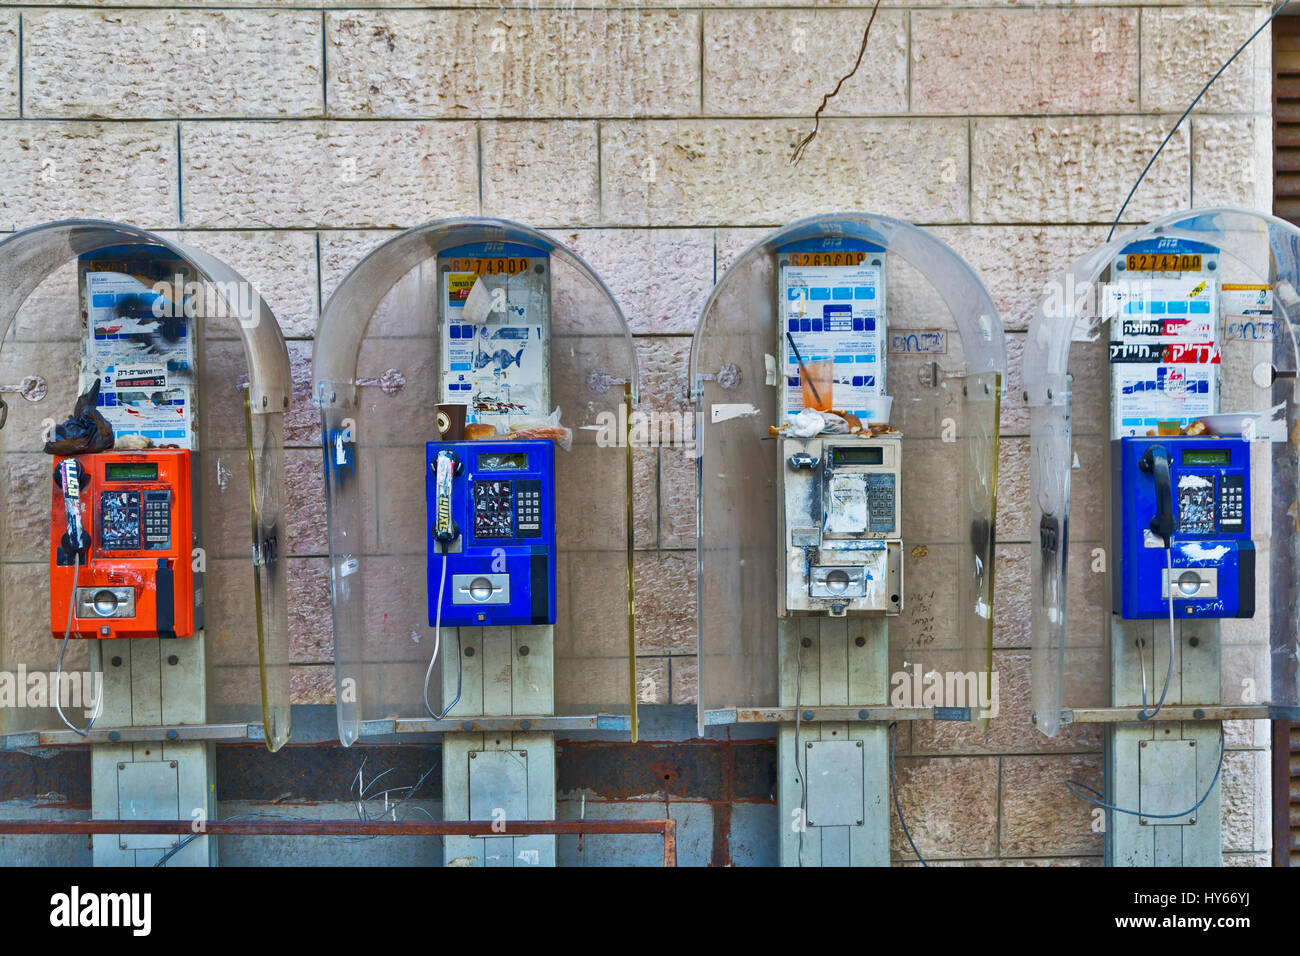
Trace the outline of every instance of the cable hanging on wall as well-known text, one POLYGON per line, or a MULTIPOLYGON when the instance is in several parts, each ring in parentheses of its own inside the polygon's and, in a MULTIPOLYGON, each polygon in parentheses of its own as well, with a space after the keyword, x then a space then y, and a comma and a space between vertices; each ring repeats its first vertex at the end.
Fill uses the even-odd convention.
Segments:
POLYGON ((1226 70, 1272 22, 1279 15, 1291 4, 1292 0, 1284 0, 1270 14, 1214 73, 1193 99, 1167 134, 1138 177, 1121 206, 1110 228, 1107 238, 1107 243, 1112 239, 1125 210, 1148 173, 1164 149, 1189 115, 1211 87, 1226 70))

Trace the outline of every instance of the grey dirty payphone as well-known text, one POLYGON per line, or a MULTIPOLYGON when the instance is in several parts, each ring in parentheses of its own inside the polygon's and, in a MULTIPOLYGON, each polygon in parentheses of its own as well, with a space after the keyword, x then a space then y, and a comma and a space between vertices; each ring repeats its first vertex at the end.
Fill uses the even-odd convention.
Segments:
POLYGON ((897 688, 961 673, 987 689, 992 681, 992 525, 996 499, 997 414, 1005 356, 997 313, 974 272, 947 246, 918 228, 884 217, 848 214, 802 220, 758 242, 732 263, 706 305, 692 346, 691 381, 696 406, 701 728, 770 721, 778 724, 780 855, 784 865, 883 865, 911 850, 890 847, 890 757, 899 723, 938 718, 984 723, 991 714, 977 699, 898 699, 897 688))
POLYGON ((1035 534, 1033 629, 1033 720, 1040 731, 1054 736, 1071 723, 1100 722, 1106 730, 1105 786, 1070 781, 1074 796, 1092 803, 1110 865, 1220 866, 1225 720, 1241 720, 1244 733, 1256 737, 1263 722, 1296 712, 1294 573, 1290 556, 1294 527, 1275 503, 1295 497, 1295 450, 1285 438, 1295 423, 1295 345, 1290 318, 1297 305, 1297 229, 1261 213, 1209 208, 1172 214, 1088 252, 1051 285, 1031 324, 1024 360, 1026 396, 1031 409, 1035 534), (1083 577, 1106 574, 1103 603, 1090 598, 1083 577), (1071 482, 1079 469, 1110 475, 1100 486, 1071 482), (1097 496, 1084 520, 1068 520, 1083 495, 1097 496))
MULTIPOLYGON (((29 511, 45 518, 44 526, 6 538, 3 565, 5 620, 0 635, 0 669, 46 672, 54 698, 29 709, 0 708, 0 748, 76 743, 91 744, 91 811, 96 819, 199 821, 214 817, 213 741, 263 739, 270 750, 280 749, 290 734, 288 658, 281 423, 289 402, 287 349, 275 318, 251 286, 220 260, 128 225, 74 219, 32 227, 0 241, 0 310, 6 367, 25 369, 37 402, 0 403, 3 498, 12 503, 39 489, 29 511), (225 376, 242 363, 249 370, 246 387, 225 376), (76 265, 75 284, 58 273, 69 262, 76 265), (37 619, 43 623, 44 642, 31 644, 37 619), (228 521, 241 507, 249 509, 248 523, 228 521), (254 532, 252 562, 246 532, 254 532)), ((105 866, 206 865, 216 863, 216 843, 199 829, 189 838, 168 834, 95 834, 90 859, 105 866)))
POLYGON ((406 231, 373 250, 343 279, 326 305, 313 354, 314 397, 319 407, 327 502, 339 739, 346 745, 374 734, 441 735, 444 819, 495 825, 491 836, 447 836, 441 844, 445 865, 545 867, 563 863, 574 848, 549 833, 512 831, 511 823, 541 824, 576 811, 556 798, 555 733, 570 730, 636 730, 632 630, 629 420, 636 402, 636 366, 628 326, 604 283, 575 253, 537 230, 495 218, 437 221, 406 231))

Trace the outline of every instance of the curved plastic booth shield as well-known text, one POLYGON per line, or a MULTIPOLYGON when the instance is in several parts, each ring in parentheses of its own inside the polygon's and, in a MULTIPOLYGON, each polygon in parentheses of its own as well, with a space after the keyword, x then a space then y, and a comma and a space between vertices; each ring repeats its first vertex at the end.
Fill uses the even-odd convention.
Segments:
MULTIPOLYGON (((574 434, 571 451, 556 447, 557 615, 554 630, 554 713, 558 715, 634 714, 629 642, 630 588, 630 455, 622 437, 637 394, 637 369, 630 330, 608 287, 580 257, 544 233, 502 219, 439 220, 401 233, 367 254, 340 283, 325 306, 313 351, 313 391, 321 412, 325 465, 339 736, 347 746, 368 732, 392 733, 394 717, 425 719, 423 688, 433 637, 426 601, 425 572, 428 548, 425 493, 425 443, 436 439, 441 341, 439 254, 460 247, 488 244, 487 248, 525 247, 527 256, 549 257, 549 403, 574 434)), ((440 710, 442 678, 437 674, 429 680, 430 705, 440 710)), ((440 668, 454 653, 439 656, 440 668)))
MULTIPOLYGON (((1108 284, 1121 281, 1122 255, 1175 242, 1217 258, 1216 269, 1222 288, 1253 299, 1246 308, 1223 304, 1218 387, 1222 413, 1247 417, 1254 503, 1251 514, 1256 574, 1255 615, 1248 619, 1222 618, 1220 687, 1208 690, 1224 707, 1265 704, 1292 712, 1298 700, 1296 640, 1300 617, 1296 580, 1296 321, 1300 314, 1300 229, 1277 218, 1247 210, 1213 208, 1175 213, 1119 237, 1083 256, 1050 285, 1030 324, 1023 360, 1026 399, 1031 411, 1033 711, 1038 730, 1053 737, 1075 709, 1108 707, 1111 681, 1111 589, 1107 584, 1115 562, 1100 514, 1109 514, 1110 438, 1108 284), (1070 504, 1088 511, 1089 538, 1070 537, 1070 504)), ((1202 703, 1207 689, 1185 691, 1202 703)))
MULTIPOLYGON (((49 620, 50 457, 41 452, 47 427, 68 417, 76 398, 85 319, 78 301, 77 258, 112 247, 155 247, 192 269, 206 302, 220 304, 208 321, 196 321, 198 356, 197 467, 201 473, 201 533, 205 616, 206 721, 210 723, 262 723, 268 748, 276 751, 289 737, 290 725, 282 434, 282 419, 291 399, 288 354, 279 326, 267 305, 235 271, 209 255, 128 225, 96 220, 71 220, 40 225, 6 237, 0 245, 0 387, 39 377, 49 390, 41 401, 28 401, 17 395, 0 396, 0 518, 3 524, 0 584, 0 671, 53 672, 60 642, 51 638, 49 620), (252 527, 254 563, 250 569, 248 529, 252 527), (236 386, 246 372, 247 388, 236 386)), ((53 708, 0 707, 0 733, 62 729, 53 708)), ((72 641, 64 671, 85 671, 92 641, 72 641)), ((124 647, 98 647, 105 661, 124 647)))
POLYGON ((840 242, 883 251, 886 257, 887 392, 894 397, 889 423, 902 432, 901 529, 905 590, 902 614, 888 619, 890 672, 990 673, 992 665, 992 597, 999 413, 1006 358, 1001 321, 987 290, 971 267, 941 240, 911 224, 886 217, 855 213, 818 216, 794 223, 753 244, 731 264, 706 303, 691 346, 690 373, 697 413, 699 633, 699 725, 763 719, 763 710, 779 704, 777 576, 784 564, 777 535, 779 445, 768 432, 778 421, 779 360, 785 351, 784 326, 779 329, 779 254, 811 244, 831 250, 840 242))

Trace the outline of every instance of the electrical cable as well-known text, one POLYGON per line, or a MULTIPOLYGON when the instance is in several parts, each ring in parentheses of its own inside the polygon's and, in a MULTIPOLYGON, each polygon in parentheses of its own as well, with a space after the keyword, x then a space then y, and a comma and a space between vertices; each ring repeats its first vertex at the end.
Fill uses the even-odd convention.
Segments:
POLYGON ((1275 9, 1217 70, 1184 111, 1161 143, 1144 168, 1133 186, 1116 216, 1107 237, 1107 243, 1111 240, 1124 212, 1147 174, 1181 125, 1216 80, 1274 19, 1288 7, 1293 0, 1285 0, 1275 9))
MULTIPOLYGON (((1138 715, 1139 719, 1144 721, 1152 719, 1159 713, 1163 706, 1171 683, 1173 661, 1175 652, 1174 623, 1174 609, 1172 591, 1173 585, 1171 548, 1166 548, 1167 569, 1168 573, 1166 597, 1169 613, 1169 649, 1167 671, 1162 692, 1154 710, 1148 712, 1147 707, 1146 678, 1145 658, 1143 657, 1140 642, 1138 651, 1141 663, 1142 681, 1142 707, 1138 715)), ((1155 665, 1153 640, 1153 675, 1155 665)))
POLYGON ((802 750, 800 741, 801 729, 801 702, 802 658, 800 641, 796 640, 796 685, 794 759, 797 777, 801 787, 800 810, 800 818, 798 822, 798 842, 797 865, 802 868, 803 860, 804 835, 807 825, 807 811, 808 791, 806 777, 806 758, 804 762, 804 769, 800 768, 800 754, 802 750))
MULTIPOLYGON (((71 632, 78 578, 80 552, 74 552, 73 576, 65 634, 60 649, 57 660, 54 685, 54 703, 57 714, 66 727, 81 737, 86 737, 94 725, 102 709, 102 695, 96 695, 95 706, 89 722, 84 729, 74 726, 67 718, 62 710, 60 701, 63 664, 71 632)), ((93 688, 94 667, 92 659, 91 675, 93 688)))
POLYGON ((897 721, 891 723, 890 760, 890 767, 891 789, 895 811, 904 835, 917 859, 923 867, 928 868, 928 864, 919 852, 913 840, 902 813, 899 799, 895 768, 895 760, 897 729, 897 721))
POLYGON ((1220 746, 1218 761, 1214 775, 1206 792, 1188 809, 1180 812, 1163 814, 1132 810, 1108 804, 1101 799, 1104 795, 1097 790, 1077 780, 1066 780, 1066 786, 1074 795, 1090 803, 1109 811, 1153 819, 1174 819, 1188 815, 1196 811, 1212 794, 1222 771, 1226 747, 1226 738, 1222 722, 1219 722, 1220 746), (1096 799, 1080 792, 1077 787, 1096 795, 1096 799))
MULTIPOLYGON (((179 853, 195 840, 207 835, 205 831, 200 830, 187 835, 175 846, 169 849, 158 861, 153 864, 153 868, 164 867, 169 860, 179 853)), ((263 818, 279 820, 303 819, 299 817, 286 817, 274 814, 255 812, 250 812, 227 817, 222 819, 233 822, 243 819, 263 818)))
POLYGON ((436 606, 434 632, 434 647, 424 680, 423 697, 427 713, 436 720, 443 720, 461 699, 463 674, 460 628, 456 628, 457 654, 457 691, 454 699, 440 713, 436 713, 429 702, 429 684, 439 652, 440 644, 440 630, 441 612, 447 572, 448 556, 444 543, 441 575, 436 606))

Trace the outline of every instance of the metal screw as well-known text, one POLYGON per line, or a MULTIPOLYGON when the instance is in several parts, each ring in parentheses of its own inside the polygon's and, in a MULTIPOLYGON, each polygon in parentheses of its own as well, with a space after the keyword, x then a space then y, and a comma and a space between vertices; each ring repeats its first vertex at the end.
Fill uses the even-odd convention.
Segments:
POLYGON ((1190 818, 1189 823, 1193 825, 1197 823, 1196 818, 1192 817, 1194 818, 1190 818))
POLYGON ((1193 713, 1194 718, 1199 719, 1203 719, 1205 716, 1205 711, 1200 708, 1196 708, 1193 713))
POLYGON ((1189 640, 1189 645, 1193 647, 1199 646, 1199 637, 1193 636, 1189 640))
POLYGON ((169 762, 169 766, 172 770, 177 768, 177 761, 173 760, 169 762))
POLYGON ((526 719, 520 721, 520 726, 522 730, 529 730, 531 726, 531 721, 526 719))
POLYGON ((864 720, 868 719, 869 715, 869 711, 864 709, 858 712, 859 719, 864 720))
POLYGON ((855 640, 855 646, 860 648, 865 646, 866 641, 864 637, 859 636, 855 640))
POLYGON ((1191 740, 1193 741, 1189 741, 1189 745, 1193 748, 1196 744, 1196 740, 1191 740))
POLYGON ((467 657, 473 657, 475 652, 473 646, 464 648, 464 655, 467 657))
POLYGON ((807 648, 811 647, 812 643, 811 638, 803 638, 801 641, 801 645, 803 648, 807 648))
POLYGON ((1140 742, 1140 747, 1146 748, 1148 741, 1144 740, 1140 742))
POLYGON ((465 721, 462 726, 464 730, 469 731, 473 730, 473 721, 465 721))
POLYGON ((859 819, 856 824, 857 826, 861 826, 863 823, 864 822, 860 819, 859 819))
POLYGON ((179 660, 178 656, 173 654, 168 656, 167 663, 172 666, 176 666, 178 664, 179 660))
POLYGON ((109 740, 115 742, 120 739, 120 733, 115 730, 110 730, 108 733, 109 740))
POLYGON ((477 756, 477 752, 470 752, 469 756, 471 760, 472 759, 476 759, 477 756))
POLYGON ((127 849, 125 842, 120 841, 119 843, 119 847, 122 851, 127 849))
POLYGON ((519 654, 521 657, 525 657, 529 655, 530 651, 529 647, 526 645, 524 645, 519 648, 519 654))
POLYGON ((1143 826, 1147 826, 1149 822, 1145 819, 1140 819, 1140 825, 1143 826))
POLYGON ((114 667, 120 667, 122 663, 122 658, 118 656, 114 656, 111 660, 111 665, 114 667))
POLYGON ((119 771, 124 771, 126 764, 123 762, 119 762, 117 766, 119 771))
POLYGON ((857 740, 856 745, 859 749, 863 747, 862 741, 858 741, 857 740))
POLYGON ((813 711, 809 710, 805 710, 802 715, 804 720, 813 720, 813 711))
POLYGON ((178 739, 179 735, 177 730, 173 729, 169 729, 167 733, 167 739, 174 740, 178 739))
POLYGON ((812 742, 810 742, 806 743, 806 749, 811 749, 812 745, 812 742))

